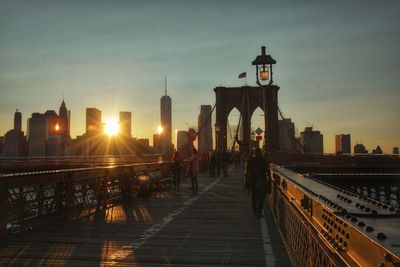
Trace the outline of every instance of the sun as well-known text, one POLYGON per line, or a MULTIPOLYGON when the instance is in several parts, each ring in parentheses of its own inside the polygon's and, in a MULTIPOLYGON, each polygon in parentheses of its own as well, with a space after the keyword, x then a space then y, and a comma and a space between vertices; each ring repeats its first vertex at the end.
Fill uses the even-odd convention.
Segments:
POLYGON ((104 130, 105 134, 106 134, 111 137, 112 136, 118 135, 119 131, 119 125, 118 121, 114 120, 110 120, 105 123, 105 128, 104 130))
POLYGON ((158 134, 160 135, 163 131, 163 127, 162 126, 158 126, 157 129, 158 134))

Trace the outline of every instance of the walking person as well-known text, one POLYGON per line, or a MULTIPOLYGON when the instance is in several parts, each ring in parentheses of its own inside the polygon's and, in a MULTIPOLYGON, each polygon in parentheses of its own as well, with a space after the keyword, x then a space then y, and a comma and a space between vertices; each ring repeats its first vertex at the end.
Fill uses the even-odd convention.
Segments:
POLYGON ((215 161, 216 173, 216 177, 220 177, 221 167, 221 150, 218 149, 215 155, 215 161))
POLYGON ((198 190, 198 184, 197 177, 199 173, 199 156, 197 151, 196 148, 193 148, 192 150, 192 154, 190 162, 190 167, 191 185, 192 185, 191 188, 193 190, 198 190))
POLYGON ((245 173, 246 181, 246 185, 251 191, 252 203, 252 207, 255 214, 259 217, 263 217, 262 213, 263 211, 266 193, 271 191, 269 179, 267 180, 267 176, 269 178, 269 164, 266 158, 262 156, 262 152, 260 148, 256 148, 253 154, 249 158, 246 164, 245 173))
POLYGON ((229 156, 229 155, 226 149, 222 150, 220 161, 221 163, 221 167, 223 174, 224 177, 227 177, 228 175, 229 156))
POLYGON ((182 161, 178 153, 176 150, 173 156, 173 162, 172 166, 173 176, 173 180, 174 190, 179 190, 180 186, 180 179, 182 168, 181 163, 182 165, 182 161))
POLYGON ((209 172, 211 177, 215 177, 215 151, 211 151, 209 154, 209 172))

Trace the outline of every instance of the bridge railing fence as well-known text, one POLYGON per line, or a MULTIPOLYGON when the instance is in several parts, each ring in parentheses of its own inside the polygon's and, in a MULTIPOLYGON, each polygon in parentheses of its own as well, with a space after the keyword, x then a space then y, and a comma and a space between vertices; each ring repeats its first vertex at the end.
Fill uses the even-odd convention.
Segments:
POLYGON ((353 193, 347 192, 340 188, 317 181, 307 176, 300 175, 288 169, 272 164, 271 171, 272 180, 271 193, 267 195, 267 200, 271 208, 280 233, 289 255, 295 266, 393 266, 400 265, 400 258, 397 253, 397 247, 391 245, 397 234, 393 232, 394 239, 379 231, 384 230, 389 235, 391 227, 399 221, 398 211, 394 207, 390 207, 380 204, 376 206, 378 217, 371 213, 356 210, 358 201, 363 204, 369 203, 376 205, 369 199, 363 203, 365 197, 353 193), (340 194, 346 194, 355 199, 344 201, 339 199, 345 199, 340 194), (380 228, 376 221, 377 217, 382 219, 382 223, 388 223, 380 228), (337 197, 337 204, 331 200, 332 196, 337 197), (350 204, 344 208, 338 204, 342 205, 346 202, 350 204))
POLYGON ((326 267, 341 266, 341 260, 324 245, 318 237, 318 232, 312 226, 308 220, 300 213, 298 208, 294 204, 295 198, 288 198, 287 194, 284 192, 288 185, 288 182, 285 176, 280 173, 277 169, 272 168, 272 192, 268 195, 267 200, 274 214, 275 220, 288 253, 294 266, 321 266, 326 267))
MULTIPOLYGON (((152 163, 140 163, 115 166, 83 168, 25 173, 2 175, 0 177, 0 235, 27 230, 49 221, 70 216, 79 216, 101 211, 125 199, 132 199, 140 195, 149 193, 153 189, 161 189, 170 186, 172 180, 171 173, 171 161, 152 163)), ((187 170, 187 161, 184 161, 184 169, 187 170)))

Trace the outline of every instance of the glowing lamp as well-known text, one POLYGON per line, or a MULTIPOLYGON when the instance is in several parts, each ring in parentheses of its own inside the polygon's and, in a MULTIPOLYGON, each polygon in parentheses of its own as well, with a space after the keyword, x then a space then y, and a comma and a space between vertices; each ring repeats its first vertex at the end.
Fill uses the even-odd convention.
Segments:
POLYGON ((256 81, 259 86, 267 85, 271 85, 273 83, 272 76, 272 65, 276 64, 276 62, 270 55, 266 54, 266 51, 265 46, 261 46, 261 55, 258 55, 254 61, 253 60, 252 65, 256 66, 256 81), (268 81, 268 83, 264 84, 260 83, 263 81, 268 81))
POLYGON ((268 80, 269 80, 269 74, 268 70, 265 69, 265 65, 264 68, 261 72, 260 70, 260 76, 261 80, 265 81, 268 80))

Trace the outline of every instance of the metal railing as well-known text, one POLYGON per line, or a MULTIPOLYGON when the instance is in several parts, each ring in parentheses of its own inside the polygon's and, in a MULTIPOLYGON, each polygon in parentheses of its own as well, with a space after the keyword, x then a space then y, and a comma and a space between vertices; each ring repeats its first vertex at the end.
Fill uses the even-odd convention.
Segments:
POLYGON ((400 266, 400 260, 398 248, 392 245, 398 237, 397 227, 389 227, 400 222, 399 210, 375 203, 369 199, 364 199, 353 193, 331 185, 322 184, 314 180, 273 164, 271 170, 272 176, 272 193, 267 195, 267 199, 272 210, 282 238, 292 262, 296 266, 400 266), (367 207, 376 206, 374 210, 367 211, 367 207), (365 211, 356 208, 365 205, 365 211), (386 234, 377 231, 384 229, 386 234))
POLYGON ((17 232, 32 228, 47 221, 67 216, 76 216, 84 212, 89 214, 103 210, 123 199, 131 199, 153 187, 160 188, 170 185, 171 179, 170 161, 151 163, 138 163, 114 166, 79 168, 0 175, 0 236, 10 232, 17 232))

